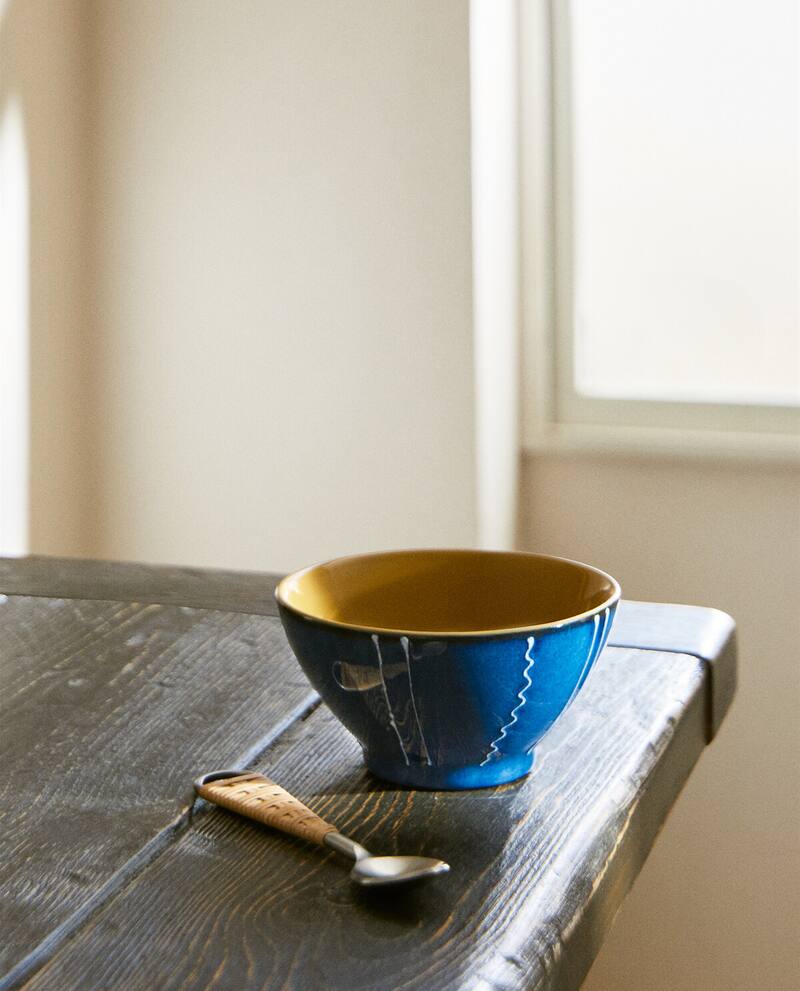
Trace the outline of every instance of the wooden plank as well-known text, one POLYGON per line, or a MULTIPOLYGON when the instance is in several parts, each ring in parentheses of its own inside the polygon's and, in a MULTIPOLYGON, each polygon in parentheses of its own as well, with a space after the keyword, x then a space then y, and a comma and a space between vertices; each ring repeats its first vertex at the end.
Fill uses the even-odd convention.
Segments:
POLYGON ((0 593, 91 600, 95 599, 190 606, 259 615, 278 616, 273 591, 280 577, 271 574, 106 561, 95 561, 39 556, 21 558, 0 558, 0 593))
POLYGON ((0 723, 3 749, 0 791, 0 974, 18 965, 18 975, 34 964, 43 940, 52 947, 100 901, 179 827, 193 798, 190 783, 194 773, 210 766, 249 760, 316 699, 290 652, 278 620, 274 618, 144 604, 0 596, 0 723))
POLYGON ((704 746, 706 668, 694 656, 607 648, 576 703, 538 748, 535 770, 528 779, 501 788, 459 793, 411 792, 380 784, 362 769, 357 745, 323 707, 285 733, 256 765, 373 852, 415 852, 444 857, 452 864, 452 874, 425 887, 382 894, 355 889, 347 880, 346 865, 331 855, 201 803, 190 827, 56 953, 25 987, 33 991, 60 991, 64 988, 187 989, 373 989, 578 988, 624 895, 641 866, 667 811, 704 746))

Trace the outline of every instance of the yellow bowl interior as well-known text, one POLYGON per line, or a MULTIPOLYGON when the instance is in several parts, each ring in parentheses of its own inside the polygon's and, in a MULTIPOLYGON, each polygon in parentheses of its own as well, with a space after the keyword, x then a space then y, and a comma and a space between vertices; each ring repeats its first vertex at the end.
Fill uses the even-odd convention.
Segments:
POLYGON ((592 567, 564 559, 526 553, 467 550, 417 550, 380 553, 336 559, 287 576, 276 589, 279 602, 311 618, 352 627, 414 635, 422 633, 443 634, 494 633, 559 623, 612 603, 620 595, 616 580, 592 567))

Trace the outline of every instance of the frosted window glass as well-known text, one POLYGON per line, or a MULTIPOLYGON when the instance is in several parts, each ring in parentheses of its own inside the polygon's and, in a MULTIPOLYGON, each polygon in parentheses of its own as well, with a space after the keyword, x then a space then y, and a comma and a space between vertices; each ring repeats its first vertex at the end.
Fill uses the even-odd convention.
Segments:
POLYGON ((793 404, 800 402, 800 330, 798 322, 798 6, 795 0, 614 0, 572 0, 571 45, 575 382, 578 393, 604 397, 742 403, 793 404))

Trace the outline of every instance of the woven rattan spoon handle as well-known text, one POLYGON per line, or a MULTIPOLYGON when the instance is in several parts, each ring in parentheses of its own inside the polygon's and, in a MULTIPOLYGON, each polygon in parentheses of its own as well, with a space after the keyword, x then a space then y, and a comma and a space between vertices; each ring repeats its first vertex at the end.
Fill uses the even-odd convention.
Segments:
POLYGON ((336 831, 335 827, 327 823, 283 788, 260 774, 253 772, 240 772, 220 771, 204 775, 195 782, 195 788, 198 794, 208 801, 287 833, 315 843, 322 844, 326 835, 336 831))
POLYGON ((258 773, 227 770, 205 774, 194 782, 195 789, 201 797, 230 810, 293 835, 329 848, 352 859, 355 863, 350 872, 351 879, 358 884, 371 887, 411 883, 446 873, 450 868, 444 861, 429 857, 397 855, 374 856, 360 844, 341 834, 281 787, 258 773))

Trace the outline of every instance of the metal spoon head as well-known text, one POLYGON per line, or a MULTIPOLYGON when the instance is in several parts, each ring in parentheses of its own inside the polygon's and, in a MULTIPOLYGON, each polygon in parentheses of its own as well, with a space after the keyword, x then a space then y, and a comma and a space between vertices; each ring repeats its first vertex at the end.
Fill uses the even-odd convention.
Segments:
POLYGON ((371 887, 412 882, 440 875, 449 872, 449 865, 439 859, 415 856, 368 856, 357 861, 350 874, 351 879, 358 884, 371 887))

